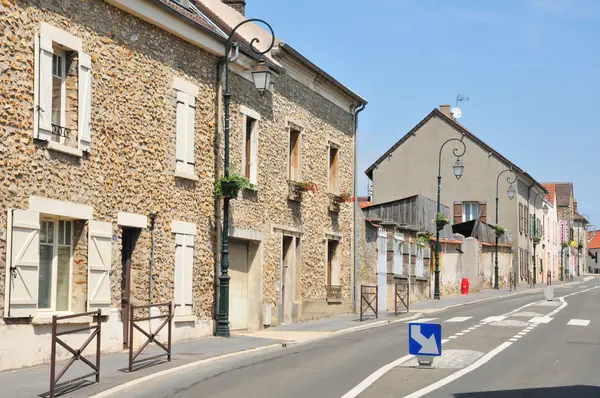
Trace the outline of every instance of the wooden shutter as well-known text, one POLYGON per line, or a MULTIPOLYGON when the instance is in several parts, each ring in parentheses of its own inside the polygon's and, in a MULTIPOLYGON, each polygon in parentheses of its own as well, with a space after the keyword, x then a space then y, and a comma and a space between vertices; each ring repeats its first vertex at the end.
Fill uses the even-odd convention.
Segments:
POLYGON ((454 207, 453 211, 454 223, 452 224, 458 224, 462 222, 463 204, 462 202, 454 202, 454 207))
POLYGON ((524 206, 523 215, 524 223, 524 227, 525 235, 527 236, 529 232, 529 217, 528 208, 525 204, 524 206))
POLYGON ((192 284, 193 276, 194 236, 181 234, 176 234, 176 247, 175 270, 175 288, 174 297, 175 315, 183 316, 192 314, 193 294, 193 288, 192 284))
POLYGON ((78 134, 79 142, 78 147, 83 151, 89 151, 91 147, 91 135, 90 131, 91 115, 91 96, 92 92, 91 83, 92 76, 91 71, 91 60, 88 54, 83 53, 79 53, 78 96, 78 134))
POLYGON ((487 207, 486 202, 479 202, 478 205, 479 209, 479 213, 480 221, 487 223, 487 207))
POLYGON ((9 305, 5 306, 4 316, 12 318, 32 317, 36 314, 38 301, 39 267, 39 242, 40 218, 38 212, 21 210, 8 210, 8 233, 7 246, 10 260, 7 264, 5 286, 6 299, 9 305))
POLYGON ((186 147, 186 168, 185 172, 191 175, 194 175, 195 156, 195 148, 194 139, 195 134, 196 98, 191 95, 187 95, 186 120, 186 139, 185 143, 186 147))
POLYGON ((176 124, 176 170, 185 174, 194 175, 194 143, 195 121, 195 97, 178 90, 177 95, 176 124))
POLYGON ((101 308, 103 315, 108 315, 111 303, 110 275, 112 252, 112 224, 109 222, 105 222, 90 220, 88 226, 88 234, 89 238, 88 245, 88 311, 93 311, 101 308))
POLYGON ((257 119, 252 125, 252 129, 250 141, 250 149, 249 153, 250 159, 250 170, 249 179, 252 184, 257 184, 258 160, 258 146, 259 126, 259 122, 257 119))
POLYGON ((44 36, 38 36, 35 41, 35 79, 34 83, 35 85, 34 92, 36 95, 34 101, 34 137, 41 140, 50 141, 51 139, 52 127, 51 123, 52 119, 52 74, 53 54, 52 41, 50 37, 44 36))
POLYGON ((522 233, 523 231, 523 207, 521 203, 518 204, 519 208, 519 232, 522 233))

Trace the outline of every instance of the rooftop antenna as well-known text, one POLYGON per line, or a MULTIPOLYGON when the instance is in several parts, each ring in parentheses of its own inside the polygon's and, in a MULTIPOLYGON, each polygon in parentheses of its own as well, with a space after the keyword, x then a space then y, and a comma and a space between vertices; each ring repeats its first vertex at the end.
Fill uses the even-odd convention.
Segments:
POLYGON ((462 113, 458 105, 461 102, 468 102, 470 97, 466 97, 460 94, 456 97, 455 107, 451 109, 451 113, 455 121, 459 119, 462 115, 462 113))

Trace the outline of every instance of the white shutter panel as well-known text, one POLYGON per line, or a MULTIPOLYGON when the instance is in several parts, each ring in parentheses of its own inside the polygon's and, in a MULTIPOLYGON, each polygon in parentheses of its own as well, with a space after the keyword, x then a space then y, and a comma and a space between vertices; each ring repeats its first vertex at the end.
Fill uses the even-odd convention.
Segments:
POLYGON ((194 244, 195 236, 189 235, 185 235, 185 264, 183 302, 183 306, 182 311, 183 315, 192 315, 193 297, 193 275, 194 253, 194 244))
POLYGON ((53 51, 51 38, 46 36, 38 36, 35 41, 35 78, 34 85, 35 83, 34 93, 36 93, 34 100, 34 137, 41 140, 50 141, 51 139, 52 127, 51 123, 52 119, 52 73, 53 51))
POLYGON ((103 222, 90 220, 88 226, 89 230, 88 253, 88 310, 91 311, 101 309, 103 315, 108 315, 111 303, 110 280, 110 274, 112 251, 112 224, 109 222, 103 222))
POLYGON ((78 133, 79 143, 78 147, 83 151, 89 151, 91 147, 91 135, 90 131, 91 115, 91 97, 92 93, 91 82, 92 77, 91 68, 91 61, 90 56, 84 53, 79 53, 78 96, 78 133))
POLYGON ((249 179, 252 184, 257 184, 258 155, 258 149, 259 121, 257 120, 253 125, 253 131, 251 132, 250 155, 249 153, 250 159, 250 174, 249 179))
POLYGON ((194 149, 195 122, 196 108, 195 104, 196 98, 190 95, 187 95, 187 105, 186 110, 187 112, 186 117, 187 121, 186 126, 186 173, 193 175, 195 162, 194 149))
POLYGON ((176 234, 175 238, 176 240, 175 268, 174 297, 174 303, 175 315, 183 315, 183 299, 185 267, 185 235, 181 234, 176 234))
POLYGON ((7 264, 5 296, 6 302, 4 316, 12 318, 33 317, 37 311, 39 274, 39 237, 40 223, 39 212, 19 210, 8 211, 8 235, 7 246, 10 251, 10 260, 7 264))
POLYGON ((182 92, 177 92, 176 124, 176 170, 182 172, 186 172, 187 166, 186 159, 187 155, 186 150, 186 128, 187 120, 186 116, 187 110, 187 101, 188 95, 182 92))

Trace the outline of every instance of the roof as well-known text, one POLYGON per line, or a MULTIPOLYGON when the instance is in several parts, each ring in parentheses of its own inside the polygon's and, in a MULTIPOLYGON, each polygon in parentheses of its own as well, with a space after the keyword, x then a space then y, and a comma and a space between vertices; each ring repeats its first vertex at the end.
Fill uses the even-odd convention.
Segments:
MULTIPOLYGON (((273 37, 271 32, 262 26, 264 25, 252 22, 243 25, 237 30, 235 39, 243 44, 249 50, 252 42, 259 51, 265 51, 273 40, 275 45, 272 50, 264 55, 268 60, 276 64, 277 66, 282 67, 278 61, 276 56, 281 49, 298 60, 301 64, 320 75, 344 93, 362 104, 366 104, 367 101, 321 69, 289 45, 277 37, 273 37)), ((227 34, 230 34, 234 27, 247 19, 247 18, 220 0, 192 0, 200 11, 206 15, 221 29, 227 34)))
POLYGON ((570 198, 574 195, 573 186, 573 182, 557 182, 552 184, 555 184, 557 205, 560 206, 570 206, 570 198))
POLYGON ((518 173, 529 179, 536 185, 542 189, 542 191, 547 192, 547 190, 529 174, 516 165, 477 137, 463 126, 444 114, 439 109, 435 108, 423 119, 389 149, 368 168, 365 172, 369 178, 372 178, 372 171, 410 137, 415 134, 418 130, 430 120, 435 117, 440 119, 448 124, 467 137, 485 150, 490 152, 509 167, 511 167, 518 173))
POLYGON ((546 196, 546 200, 550 202, 553 206, 555 204, 556 184, 552 183, 542 183, 542 184, 546 189, 549 192, 546 196))
POLYGON ((172 0, 152 0, 155 2, 176 12, 182 16, 200 26, 206 30, 219 36, 224 39, 228 38, 227 37, 224 32, 215 25, 208 17, 195 7, 190 7, 189 9, 179 4, 172 0))
POLYGON ((372 202, 368 201, 360 201, 359 204, 360 208, 362 209, 372 206, 372 202))
POLYGON ((593 237, 588 243, 588 249, 600 249, 600 231, 596 231, 595 235, 593 237))

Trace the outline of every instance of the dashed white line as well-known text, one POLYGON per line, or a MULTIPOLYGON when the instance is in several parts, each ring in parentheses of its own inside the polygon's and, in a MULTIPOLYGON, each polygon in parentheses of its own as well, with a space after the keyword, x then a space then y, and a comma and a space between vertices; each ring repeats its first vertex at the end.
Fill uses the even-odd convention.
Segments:
POLYGON ((463 322, 472 318, 472 316, 465 316, 461 317, 456 317, 446 320, 445 323, 458 323, 463 322))
POLYGON ((430 322, 439 318, 423 318, 421 319, 412 320, 405 322, 408 323, 425 323, 430 322))
POLYGON ((465 334, 466 333, 460 332, 455 334, 458 336, 461 336, 465 334))

